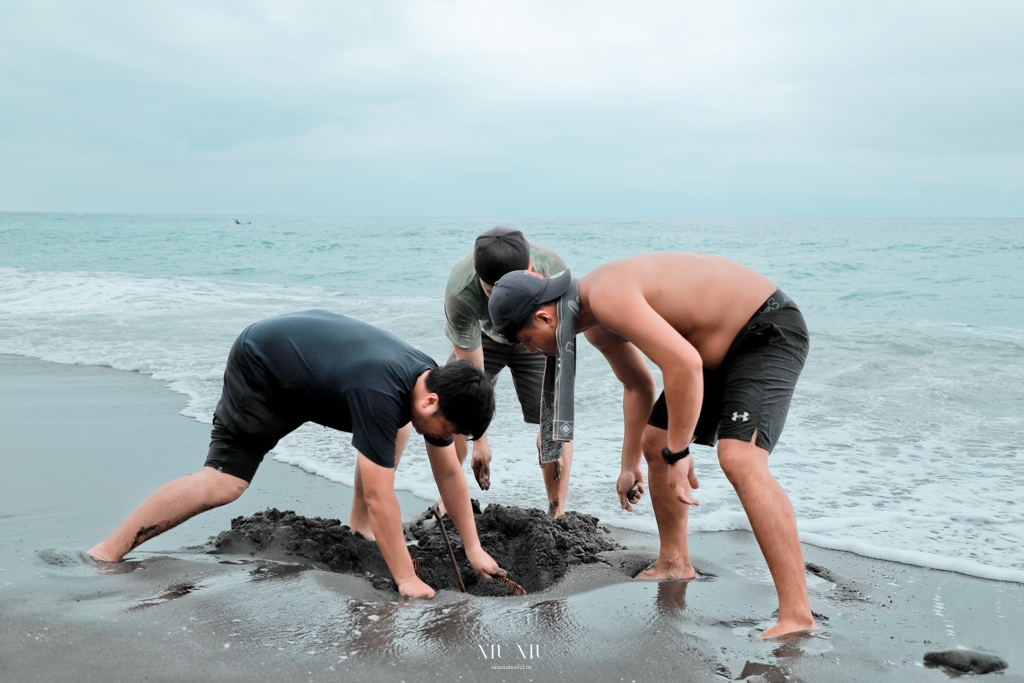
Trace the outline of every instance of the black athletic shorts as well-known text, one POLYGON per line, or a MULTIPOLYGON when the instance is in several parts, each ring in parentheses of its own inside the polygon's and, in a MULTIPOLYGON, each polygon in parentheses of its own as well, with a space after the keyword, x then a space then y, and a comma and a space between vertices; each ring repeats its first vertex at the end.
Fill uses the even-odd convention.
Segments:
MULTIPOLYGON (((482 337, 485 371, 493 384, 503 368, 508 367, 511 371, 513 382, 521 407, 524 421, 531 424, 540 424, 540 406, 546 359, 542 353, 530 353, 522 343, 511 345, 499 343, 484 334, 482 337)), ((453 362, 456 358, 454 349, 446 362, 453 362)))
POLYGON ((210 447, 205 465, 250 482, 266 453, 275 447, 279 440, 302 425, 303 420, 290 417, 278 407, 271 406, 269 398, 247 364, 236 340, 229 353, 225 371, 222 395, 214 413, 210 447))
MULTIPOLYGON (((809 347, 809 337, 804 319, 796 304, 778 289, 755 313, 736 336, 720 366, 713 370, 703 370, 704 394, 701 412, 694 434, 694 443, 713 447, 721 437, 749 441, 757 430, 757 445, 771 453, 783 428, 797 380, 805 362, 809 347)), ((663 391, 653 409, 648 424, 661 429, 668 429, 668 416, 665 396, 663 391)))

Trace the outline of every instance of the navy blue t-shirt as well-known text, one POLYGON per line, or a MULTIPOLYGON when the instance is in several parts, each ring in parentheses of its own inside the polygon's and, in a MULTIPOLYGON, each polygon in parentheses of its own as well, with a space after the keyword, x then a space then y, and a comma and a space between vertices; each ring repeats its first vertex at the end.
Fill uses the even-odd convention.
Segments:
MULTIPOLYGON (((239 345, 245 359, 275 406, 301 422, 309 421, 353 434, 352 445, 370 460, 384 467, 393 467, 396 431, 411 420, 409 398, 419 375, 438 366, 433 359, 389 333, 364 322, 322 310, 314 310, 283 315, 257 322, 245 330, 239 338, 239 345)), ((437 446, 448 446, 453 440, 426 439, 437 446)))

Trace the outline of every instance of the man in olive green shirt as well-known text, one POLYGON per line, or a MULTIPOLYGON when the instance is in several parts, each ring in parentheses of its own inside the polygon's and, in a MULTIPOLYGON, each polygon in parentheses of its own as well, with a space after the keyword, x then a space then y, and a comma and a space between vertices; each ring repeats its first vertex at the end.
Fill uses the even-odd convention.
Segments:
MULTIPOLYGON (((449 359, 467 360, 485 371, 493 382, 504 367, 509 366, 525 422, 539 425, 542 384, 546 360, 542 353, 529 353, 522 344, 511 342, 495 331, 488 312, 488 299, 494 283, 503 275, 514 270, 531 270, 545 276, 555 275, 567 268, 558 254, 527 241, 521 231, 503 227, 495 227, 477 237, 474 252, 457 262, 450 275, 445 292, 446 336, 453 342, 453 354, 449 359)), ((556 517, 563 515, 572 458, 572 442, 564 444, 562 458, 541 466, 549 502, 549 516, 556 517)), ((474 441, 472 467, 481 489, 489 489, 491 452, 486 434, 474 441)), ((454 440, 460 463, 465 461, 468 450, 467 440, 457 435, 454 440)))

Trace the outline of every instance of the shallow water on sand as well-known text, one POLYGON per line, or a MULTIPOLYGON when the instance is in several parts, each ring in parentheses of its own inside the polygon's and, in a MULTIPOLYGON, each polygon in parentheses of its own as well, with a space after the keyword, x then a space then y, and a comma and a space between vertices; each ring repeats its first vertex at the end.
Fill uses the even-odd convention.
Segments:
MULTIPOLYGON (((102 663, 99 670, 150 663, 165 673, 184 664, 217 676, 205 667, 226 661, 251 676, 252 667, 299 668, 321 679, 341 670, 362 680, 429 680, 438 675, 500 681, 512 670, 545 680, 737 679, 761 673, 768 680, 947 680, 943 672, 923 670, 922 657, 928 651, 981 646, 1011 661, 1010 680, 1016 680, 1023 595, 1020 587, 893 564, 852 562, 841 553, 812 549, 813 571, 808 587, 821 629, 809 636, 764 643, 757 634, 773 622, 774 590, 757 575, 761 555, 749 533, 695 535, 694 554, 701 581, 637 582, 604 562, 575 566, 563 581, 542 592, 518 598, 477 597, 442 589, 432 601, 405 601, 389 590, 375 590, 366 579, 258 557, 244 558, 207 554, 201 549, 156 554, 138 551, 116 574, 66 551, 43 549, 28 555, 23 570, 35 576, 5 607, 0 626, 15 625, 22 642, 18 664, 30 661, 33 651, 73 652, 80 641, 118 649, 117 665, 102 663), (131 643, 146 644, 135 652, 131 643)), ((0 547, 0 565, 10 564, 9 547, 0 547)), ((48 675, 54 673, 55 659, 38 669, 48 675)))

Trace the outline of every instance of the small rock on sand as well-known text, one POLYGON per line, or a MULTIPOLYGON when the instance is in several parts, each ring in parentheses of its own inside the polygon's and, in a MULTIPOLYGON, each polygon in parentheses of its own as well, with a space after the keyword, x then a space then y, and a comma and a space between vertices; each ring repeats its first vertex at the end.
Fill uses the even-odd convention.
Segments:
POLYGON ((1008 667, 1007 662, 999 656, 989 653, 971 650, 928 651, 924 656, 924 663, 933 667, 942 666, 964 673, 983 674, 1003 670, 1008 667))

